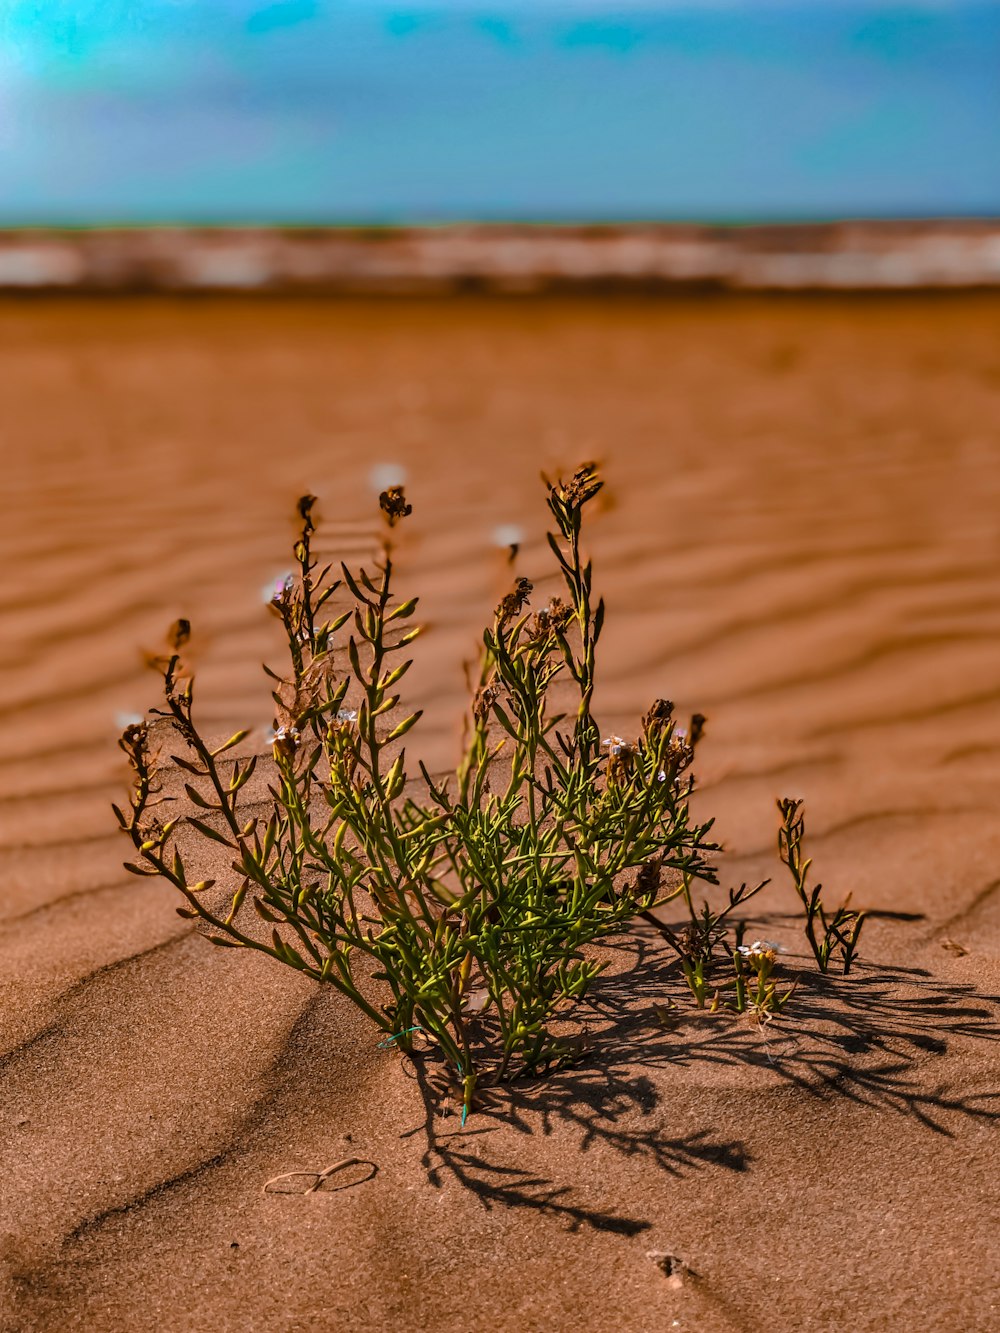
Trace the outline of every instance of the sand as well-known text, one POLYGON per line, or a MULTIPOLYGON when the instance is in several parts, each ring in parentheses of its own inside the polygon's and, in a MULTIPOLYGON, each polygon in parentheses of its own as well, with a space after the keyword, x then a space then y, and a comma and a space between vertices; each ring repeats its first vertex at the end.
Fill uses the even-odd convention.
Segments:
MULTIPOLYGON (((997 1327, 1000 978, 1000 609, 1000 300, 958 297, 848 300, 292 302, 53 301, 0 304, 0 437, 4 454, 0 820, 0 1323, 4 1330, 612 1330, 990 1330, 997 1327), (108 803, 124 790, 116 729, 156 695, 141 658, 177 614, 194 621, 202 717, 211 730, 269 721, 267 685, 256 664, 278 647, 259 589, 286 566, 292 503, 304 488, 323 497, 322 541, 349 557, 371 549, 373 465, 404 464, 415 511, 400 551, 401 585, 421 595, 427 625, 410 694, 428 712, 412 744, 437 768, 455 753, 464 660, 508 576, 492 530, 520 524, 524 573, 545 571, 540 471, 601 458, 610 484, 590 540, 609 615, 598 713, 606 730, 627 731, 656 694, 709 714, 698 810, 717 814, 725 883, 774 873, 775 796, 805 796, 816 868, 830 891, 872 909, 856 977, 802 985, 788 1020, 764 1029, 683 1009, 675 1031, 658 1025, 655 1006, 683 995, 648 929, 620 943, 587 1066, 508 1093, 466 1123, 425 1103, 412 1069, 339 999, 262 958, 211 949, 175 912, 172 890, 127 876, 108 803), (318 1170, 347 1156, 367 1160, 311 1195, 264 1195, 263 1183, 283 1171, 318 1170)), ((762 896, 755 926, 789 946, 786 969, 810 974, 789 888, 780 880, 762 896)))

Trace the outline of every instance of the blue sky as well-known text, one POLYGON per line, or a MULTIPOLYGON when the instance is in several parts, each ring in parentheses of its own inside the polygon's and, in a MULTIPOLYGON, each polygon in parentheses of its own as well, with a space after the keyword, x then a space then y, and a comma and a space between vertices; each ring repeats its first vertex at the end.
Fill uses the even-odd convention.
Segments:
POLYGON ((1000 2, 849 0, 566 0, 427 0, 413 5, 376 0, 58 0, 52 3, 0 0, 0 224, 128 222, 428 222, 461 219, 656 219, 744 220, 1000 213, 1000 2))

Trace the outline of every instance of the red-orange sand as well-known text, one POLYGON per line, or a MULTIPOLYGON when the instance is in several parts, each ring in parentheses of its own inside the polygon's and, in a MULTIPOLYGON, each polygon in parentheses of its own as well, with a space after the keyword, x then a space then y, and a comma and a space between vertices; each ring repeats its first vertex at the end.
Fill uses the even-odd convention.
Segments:
MULTIPOLYGON (((990 298, 826 300, 775 301, 81 302, 0 305, 0 438, 3 454, 0 812, 0 1319, 4 1330, 432 1330, 437 1333, 857 1330, 981 1333, 997 1329, 1000 889, 1000 301, 990 298), (829 894, 873 908, 856 976, 824 988, 804 981, 786 1020, 763 1029, 694 1013, 648 933, 617 954, 620 976, 607 985, 591 1063, 510 1095, 468 1120, 428 1112, 410 1070, 343 1001, 260 957, 212 949, 177 915, 169 887, 127 876, 108 803, 124 790, 117 728, 156 699, 141 658, 178 614, 193 619, 202 716, 211 730, 270 720, 260 660, 278 647, 259 589, 287 566, 293 500, 305 488, 322 496, 326 547, 357 557, 372 547, 372 466, 404 464, 414 511, 400 549, 401 589, 422 594, 427 624, 410 696, 428 711, 409 748, 438 768, 452 757, 462 703, 461 664, 509 575, 490 535, 500 523, 523 526, 522 573, 547 569, 538 471, 601 458, 609 486, 589 538, 609 610, 599 708, 604 729, 627 732, 655 694, 709 714, 699 811, 717 813, 725 883, 774 873, 775 795, 806 796, 811 850, 829 894), (371 1160, 378 1174, 335 1193, 263 1195, 264 1182, 283 1171, 320 1169, 348 1155, 371 1160), (675 1031, 657 1025, 654 1007, 671 995, 682 1008, 675 1031), (687 1266, 670 1277, 649 1253, 674 1255, 687 1266)), ((786 883, 776 880, 751 928, 787 944, 786 971, 810 973, 786 883)))

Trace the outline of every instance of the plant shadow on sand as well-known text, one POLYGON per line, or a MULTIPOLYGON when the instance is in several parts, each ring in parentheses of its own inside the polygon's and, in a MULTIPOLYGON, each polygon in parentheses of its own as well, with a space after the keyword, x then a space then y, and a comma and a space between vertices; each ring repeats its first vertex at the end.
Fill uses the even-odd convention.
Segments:
POLYGON ((600 977, 580 1019, 585 1052, 579 1063, 540 1080, 522 1080, 486 1091, 471 1122, 462 1131, 443 1098, 434 1060, 418 1053, 406 1059, 406 1070, 421 1087, 426 1119, 405 1136, 422 1133, 427 1140, 422 1162, 431 1183, 438 1188, 449 1178, 478 1197, 484 1207, 528 1208, 559 1216, 573 1230, 583 1226, 633 1237, 654 1225, 649 1219, 589 1209, 574 1201, 574 1182, 564 1181, 509 1164, 508 1132, 547 1136, 568 1125, 582 1154, 599 1143, 673 1177, 706 1168, 739 1173, 752 1169, 752 1158, 742 1141, 720 1137, 711 1126, 673 1137, 655 1123, 671 1072, 695 1066, 726 1083, 725 1069, 765 1067, 773 1085, 792 1084, 809 1097, 825 1100, 843 1098, 862 1106, 912 1117, 929 1132, 950 1137, 955 1116, 1000 1121, 1000 1092, 964 1093, 927 1077, 926 1058, 945 1055, 953 1037, 991 1043, 1000 1041, 1000 997, 979 994, 973 985, 936 980, 927 970, 860 964, 847 980, 803 971, 790 1016, 756 1028, 734 1015, 664 1005, 668 989, 676 990, 677 967, 653 933, 636 932, 611 946, 618 958, 615 972, 600 977))

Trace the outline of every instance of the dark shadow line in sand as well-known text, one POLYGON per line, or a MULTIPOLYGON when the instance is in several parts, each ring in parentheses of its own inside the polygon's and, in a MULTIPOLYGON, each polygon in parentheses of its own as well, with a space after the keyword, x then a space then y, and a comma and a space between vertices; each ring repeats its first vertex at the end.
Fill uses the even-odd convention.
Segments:
MULTIPOLYGON (((895 820, 920 820, 949 819, 974 814, 992 816, 995 810, 991 805, 969 805, 949 807, 939 805, 929 806, 916 805, 882 810, 871 810, 830 825, 822 829, 810 830, 809 837, 810 844, 818 844, 839 836, 845 832, 874 823, 895 820)), ((774 856, 774 843, 762 847, 734 850, 734 854, 743 862, 760 861, 774 856)))
MULTIPOLYGON (((817 617, 817 602, 814 596, 805 601, 772 609, 763 615, 739 616, 714 626, 709 631, 672 645, 668 651, 654 657, 637 656, 634 663, 637 670, 648 665, 674 664, 685 657, 714 650, 721 645, 731 645, 733 638, 741 633, 760 631, 762 624, 772 629, 817 617)), ((874 580, 856 579, 830 592, 823 600, 823 614, 856 607, 859 596, 906 589, 968 582, 962 571, 946 570, 939 573, 926 575, 918 573, 874 580)), ((827 669, 815 676, 798 678, 791 684, 832 678, 865 663, 869 655, 868 650, 857 658, 827 669)), ((719 580, 692 580, 690 587, 708 595, 719 580)), ((722 582, 730 590, 739 583, 753 580, 734 572, 722 582)), ((885 642, 903 648, 916 640, 901 638, 885 642)), ((992 631, 968 631, 977 638, 996 638, 992 631)), ((934 641, 951 642, 956 636, 944 633, 932 636, 934 641)), ((759 687, 760 692, 789 687, 786 681, 782 686, 766 685, 759 687)), ((979 610, 993 606, 994 602, 984 597, 979 610)), ((984 580, 993 578, 984 565, 981 570, 984 580)), ((749 694, 732 697, 749 698, 759 690, 756 686, 749 694)), ((886 649, 876 646, 875 656, 883 655, 886 649)), ((769 568, 786 568, 782 563, 775 561, 769 568)), ((860 556, 868 553, 860 547, 856 554, 860 556)))
POLYGON ((108 882, 83 889, 79 889, 57 896, 21 913, 0 919, 0 932, 15 926, 19 926, 40 916, 45 915, 69 904, 106 893, 125 890, 134 891, 134 880, 108 882))
POLYGON ((47 787, 37 790, 22 791, 0 795, 0 808, 15 805, 26 805, 35 809, 50 800, 72 798, 103 793, 121 792, 122 782, 114 777, 107 777, 101 780, 63 787, 47 787))
MULTIPOLYGON (((84 975, 56 996, 51 1003, 57 1015, 89 989, 96 982, 105 977, 181 944, 196 932, 195 927, 188 927, 166 939, 126 957, 103 964, 84 975)), ((18 1060, 47 1039, 58 1036, 64 1029, 64 1022, 58 1016, 29 1038, 7 1052, 0 1054, 0 1074, 6 1073, 18 1060)))
POLYGON ((109 844, 120 837, 120 829, 112 827, 105 831, 72 836, 65 838, 44 838, 37 843, 0 844, 0 852, 6 853, 15 852, 38 852, 87 846, 103 843, 109 844))
POLYGON ((804 740, 817 740, 829 737, 866 732, 878 728, 930 721, 984 705, 996 703, 1000 698, 1000 689, 992 688, 970 693, 945 702, 894 712, 881 712, 873 716, 860 716, 851 721, 840 720, 815 728, 804 735, 804 740))
MULTIPOLYGON (((89 618, 85 623, 27 633, 19 639, 20 653, 16 658, 0 659, 0 666, 11 670, 37 663, 39 655, 51 649, 63 647, 69 640, 75 647, 86 644, 95 639, 102 640, 118 625, 126 621, 133 622, 156 611, 162 611, 166 620, 168 614, 165 603, 143 598, 117 604, 102 616, 89 618)), ((44 603, 50 610, 55 611, 55 600, 44 603)), ((72 600, 66 599, 72 607, 72 600)))
POLYGON ((950 632, 901 635, 881 640, 850 657, 813 671, 801 671, 786 677, 761 682, 746 688, 708 698, 703 706, 715 710, 773 696, 785 698, 794 690, 845 679, 867 667, 874 665, 895 654, 902 654, 936 646, 986 642, 995 644, 998 637, 996 631, 958 630, 950 632))
POLYGON ((891 820, 918 819, 923 821, 939 818, 947 818, 969 814, 992 814, 992 807, 975 805, 948 806, 936 805, 913 805, 881 810, 868 810, 833 824, 810 835, 816 842, 832 838, 850 830, 870 824, 891 820))
POLYGON ((791 760, 762 769, 736 768, 722 772, 719 776, 706 781, 699 781, 697 789, 699 793, 715 791, 739 782, 760 782, 782 778, 795 774, 843 763, 845 756, 838 751, 825 751, 821 753, 804 754, 791 760))
MULTIPOLYGON (((891 541, 893 542, 847 544, 832 548, 798 544, 788 554, 751 556, 704 574, 689 574, 687 581, 688 586, 699 593, 721 587, 741 587, 762 575, 786 571, 792 563, 797 568, 820 566, 834 568, 845 561, 871 557, 921 555, 928 550, 926 543, 918 541, 891 541)), ((922 586, 928 583, 965 582, 964 568, 945 566, 939 570, 911 575, 904 569, 898 574, 863 583, 864 589, 922 586)), ((969 571, 990 577, 986 562, 978 566, 970 563, 969 571)), ((683 546, 670 547, 670 554, 681 555, 688 554, 690 548, 683 546)), ((851 589, 845 589, 843 596, 843 604, 849 604, 851 589)))
POLYGON ((175 1191, 198 1182, 202 1177, 233 1160, 244 1150, 249 1139, 265 1124, 276 1097, 280 1094, 284 1073, 292 1066, 296 1035, 310 1020, 319 998, 318 992, 310 998, 292 1024, 274 1059, 262 1076, 263 1089, 229 1130, 225 1141, 209 1154, 138 1192, 121 1202, 84 1217, 60 1239, 57 1251, 35 1267, 10 1273, 16 1289, 42 1296, 54 1282, 57 1286, 63 1279, 62 1272, 69 1248, 86 1240, 111 1222, 131 1216, 175 1191))
POLYGON ((21 1059, 31 1054, 35 1049, 44 1045, 47 1040, 57 1037, 63 1030, 61 1022, 53 1021, 11 1049, 0 1054, 0 1077, 4 1074, 21 1059))
POLYGON ((64 761, 69 755, 90 754, 98 754, 102 751, 108 752, 108 737, 103 733, 88 739, 73 741, 63 741, 49 747, 39 747, 23 752, 9 753, 0 757, 0 771, 10 768, 16 768, 23 765, 49 761, 64 761))
MULTIPOLYGON (((799 930, 802 920, 802 909, 792 910, 771 909, 758 911, 753 918, 757 926, 780 924, 784 927, 799 930)), ((913 911, 901 911, 866 906, 864 910, 866 919, 877 919, 902 924, 910 924, 927 921, 926 913, 913 911)), ((893 973, 928 977, 932 975, 927 969, 894 967, 893 973)), ((805 965, 810 956, 804 951, 801 955, 787 954, 783 960, 786 971, 795 971, 793 959, 800 957, 805 965)), ((718 886, 709 886, 710 891, 718 886)))
POLYGON ((232 1145, 227 1145, 213 1155, 199 1161, 169 1177, 155 1183, 140 1193, 120 1204, 112 1206, 80 1221, 62 1240, 63 1248, 83 1239, 90 1233, 116 1218, 121 1218, 145 1206, 175 1189, 195 1181, 203 1174, 225 1163, 232 1153, 232 1145))
POLYGON ((102 673, 99 677, 83 679, 72 686, 62 686, 56 691, 30 695, 7 702, 0 703, 0 718, 17 717, 43 709, 50 709, 56 704, 61 706, 69 702, 91 702, 102 692, 112 686, 123 691, 135 683, 138 673, 136 667, 131 667, 126 671, 114 674, 102 673))
POLYGON ((937 761, 938 765, 943 766, 973 758, 996 755, 1000 750, 1000 742, 977 742, 955 748, 942 756, 937 761))
POLYGON ((939 924, 927 938, 933 939, 965 921, 987 902, 1000 888, 1000 879, 993 879, 976 892, 968 904, 963 907, 939 924))

